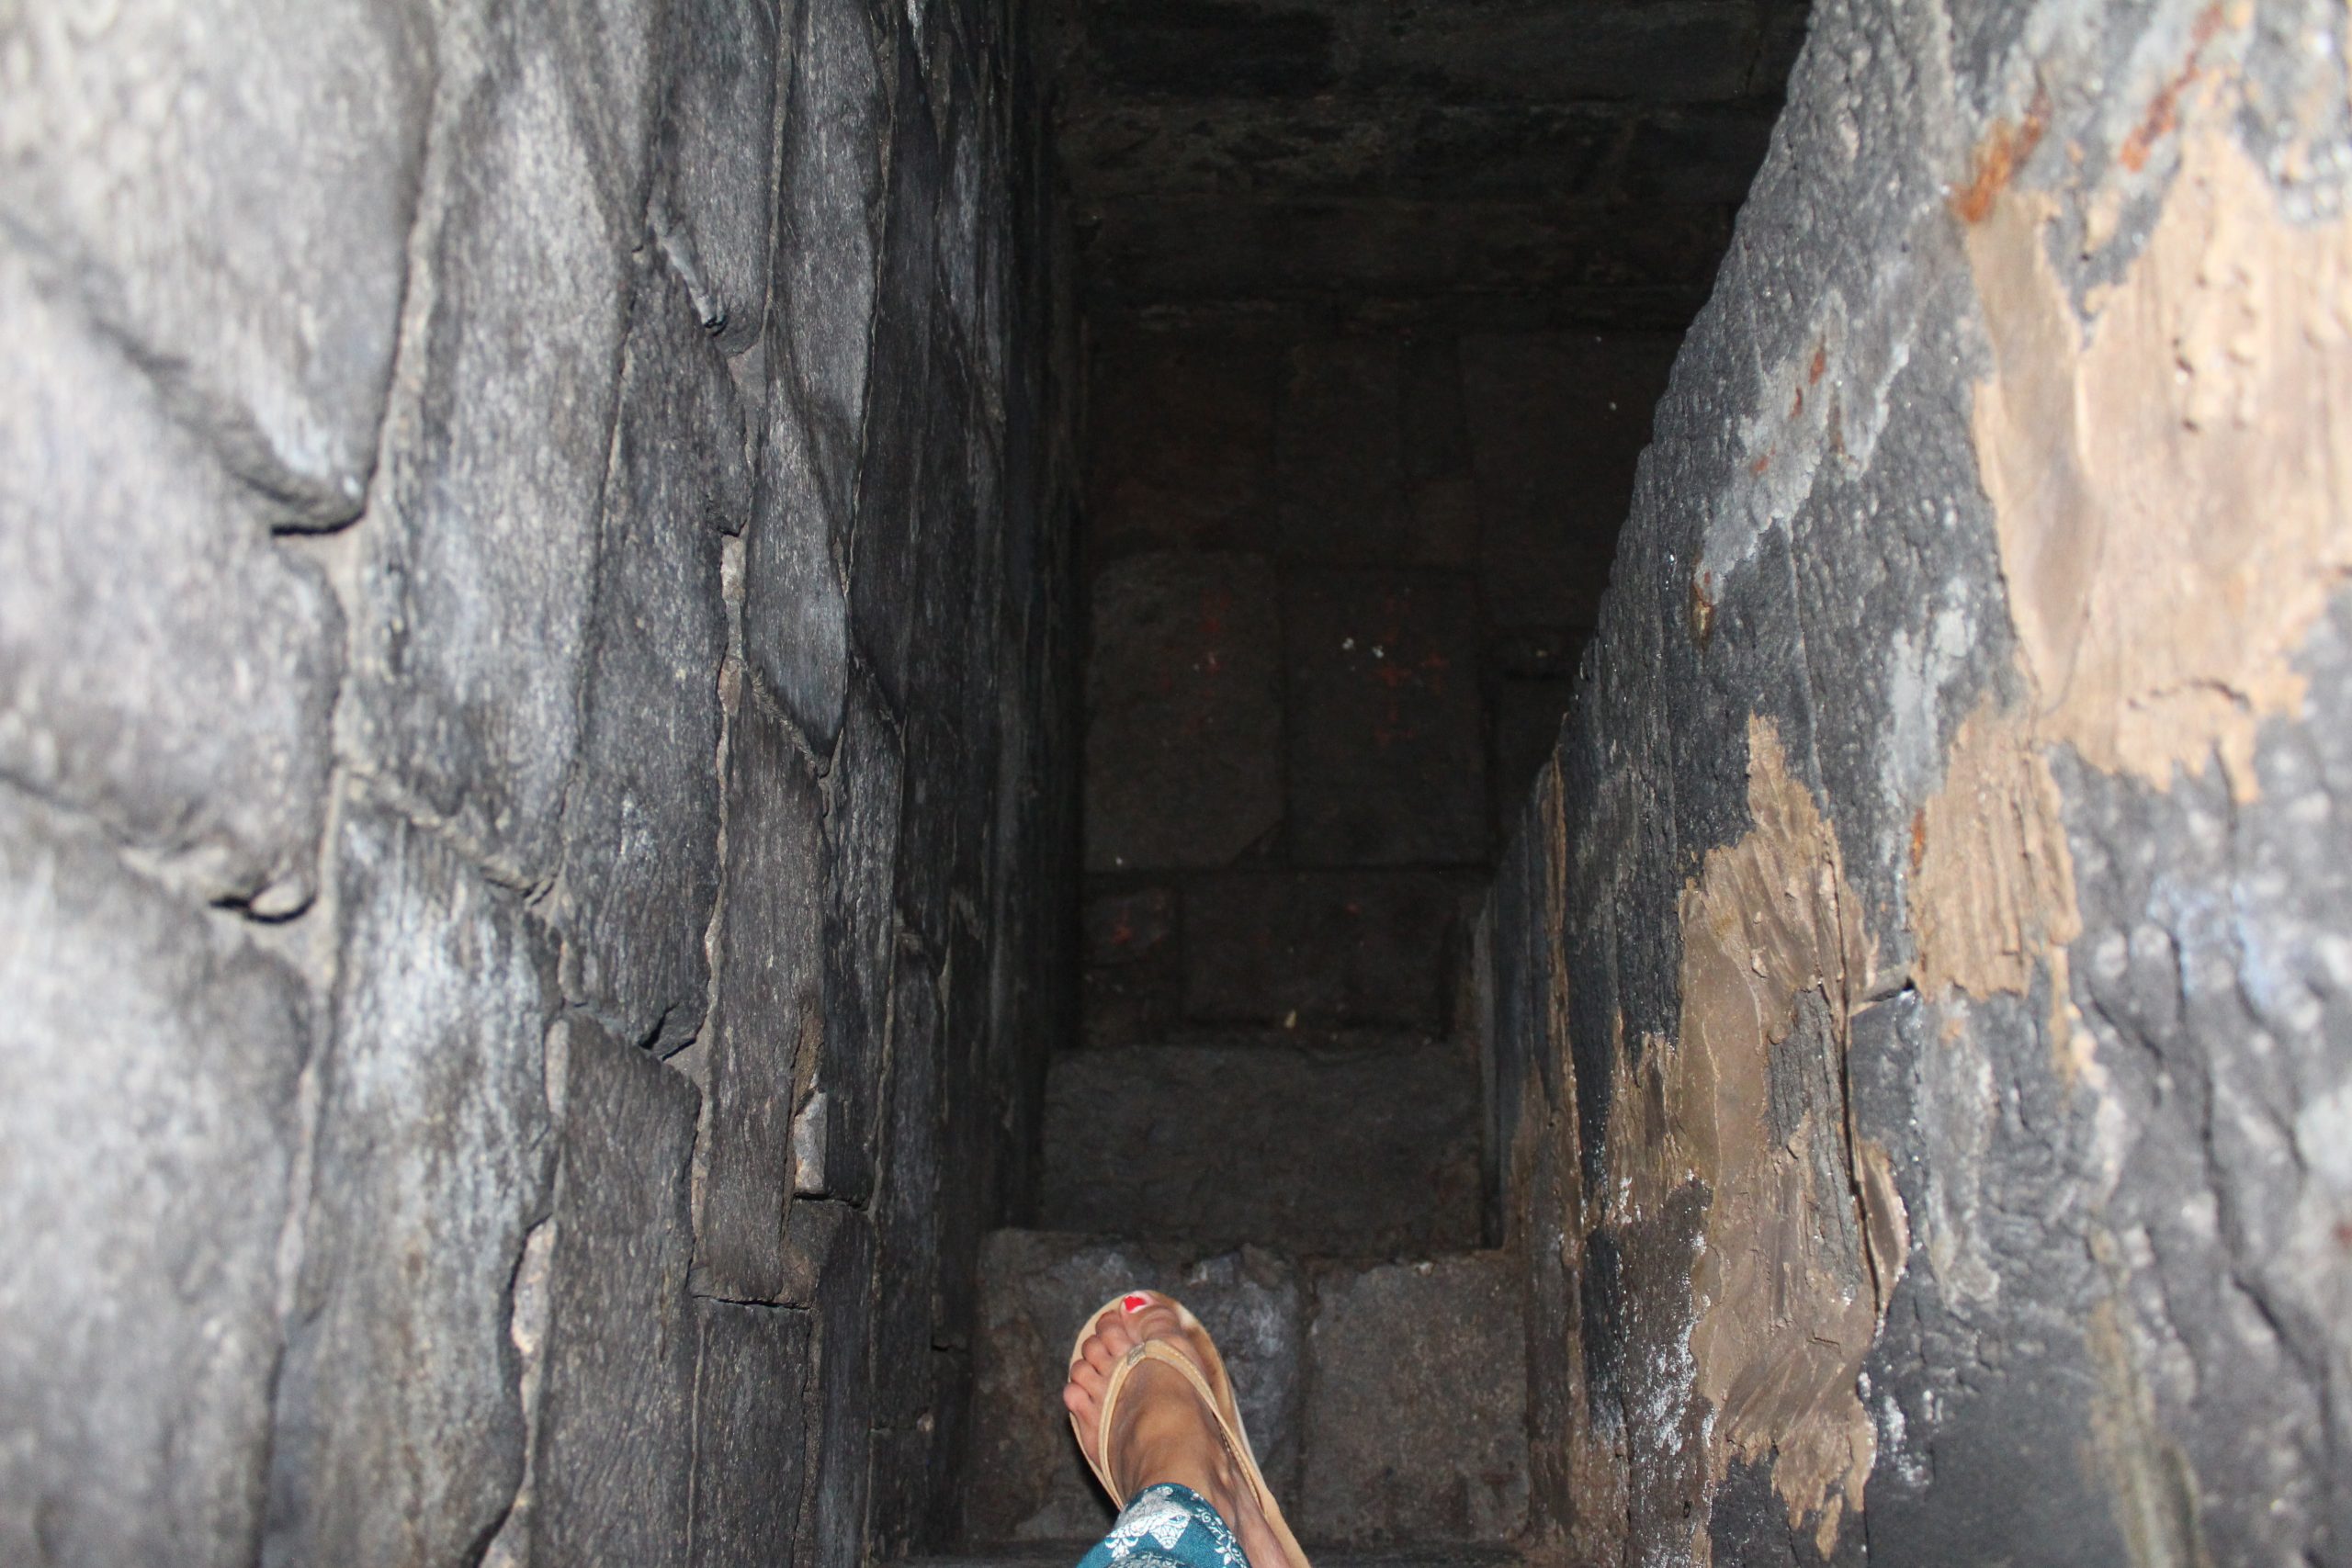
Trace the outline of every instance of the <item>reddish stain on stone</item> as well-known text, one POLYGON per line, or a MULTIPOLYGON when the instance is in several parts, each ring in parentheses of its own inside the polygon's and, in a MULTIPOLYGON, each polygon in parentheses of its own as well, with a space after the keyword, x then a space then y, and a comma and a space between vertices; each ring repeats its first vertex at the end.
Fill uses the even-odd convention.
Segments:
POLYGON ((2188 62, 2154 95, 2140 124, 2127 136, 2118 152, 2118 161, 2135 173, 2144 167, 2154 143, 2177 127, 2178 98, 2201 73, 2196 57, 2223 25, 2218 4, 2200 13, 2192 27, 2188 62))
POLYGON ((2014 127, 2005 121, 1996 124, 1976 152, 1971 182, 1951 198, 1951 211, 1964 222, 1973 226, 1989 215, 1996 200, 2043 137, 2050 107, 2046 94, 2038 91, 2022 121, 2014 127))

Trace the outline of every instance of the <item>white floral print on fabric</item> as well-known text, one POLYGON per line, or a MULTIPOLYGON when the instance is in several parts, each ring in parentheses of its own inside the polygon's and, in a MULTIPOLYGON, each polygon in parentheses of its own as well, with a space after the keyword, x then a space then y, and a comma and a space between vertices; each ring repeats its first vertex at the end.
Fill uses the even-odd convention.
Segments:
POLYGON ((1125 1561, 1148 1536, 1164 1551, 1172 1551, 1193 1525, 1194 1514, 1183 1504, 1155 1486, 1131 1501, 1102 1542, 1114 1562, 1125 1561))
POLYGON ((1147 1488, 1131 1500, 1107 1536, 1085 1555, 1080 1568, 1249 1568, 1248 1561, 1229 1528, 1213 1507, 1190 1490, 1170 1483, 1147 1488))

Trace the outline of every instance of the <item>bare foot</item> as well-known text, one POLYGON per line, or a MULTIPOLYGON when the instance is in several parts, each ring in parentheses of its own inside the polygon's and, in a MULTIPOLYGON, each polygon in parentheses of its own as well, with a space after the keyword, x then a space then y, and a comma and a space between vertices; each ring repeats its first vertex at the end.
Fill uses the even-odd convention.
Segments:
POLYGON ((1253 1568, 1287 1568, 1287 1555, 1270 1528, 1245 1475, 1221 1438, 1213 1413, 1177 1369, 1146 1359, 1130 1371, 1114 1413, 1107 1461, 1095 1451, 1102 1396, 1114 1368, 1133 1346, 1146 1339, 1167 1339, 1208 1377, 1210 1364, 1172 1306, 1158 1295, 1145 1295, 1139 1310, 1125 1311, 1127 1296, 1097 1317, 1063 1393, 1063 1402, 1076 1418, 1085 1451, 1133 1495, 1146 1486, 1170 1482, 1186 1486, 1206 1500, 1231 1527, 1253 1568))

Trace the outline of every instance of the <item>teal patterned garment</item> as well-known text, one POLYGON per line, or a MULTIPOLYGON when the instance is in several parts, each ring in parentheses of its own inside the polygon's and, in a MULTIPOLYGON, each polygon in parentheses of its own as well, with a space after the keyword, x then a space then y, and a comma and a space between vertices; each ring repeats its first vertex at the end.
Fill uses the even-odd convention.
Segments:
POLYGON ((1159 1483, 1146 1487, 1130 1500, 1108 1534, 1080 1560, 1080 1568, 1250 1568, 1234 1534, 1217 1512, 1193 1490, 1176 1483, 1159 1483))

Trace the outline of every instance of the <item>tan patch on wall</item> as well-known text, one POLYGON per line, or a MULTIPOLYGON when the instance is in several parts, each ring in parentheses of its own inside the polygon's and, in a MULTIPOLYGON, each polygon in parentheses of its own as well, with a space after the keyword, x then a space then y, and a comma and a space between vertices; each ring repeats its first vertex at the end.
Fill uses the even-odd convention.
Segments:
POLYGON ((2219 80, 2199 83, 2185 99, 2180 170, 2144 249, 2120 283, 2088 299, 2089 325, 2080 324, 2044 243, 2057 204, 2049 194, 2007 190, 1965 236, 1993 347, 1994 373, 1977 390, 1973 421, 1982 479, 1994 508, 2010 609, 2037 697, 2037 738, 2071 744, 2091 764, 2168 786, 2175 766, 2196 770, 2218 754, 2238 799, 2254 797, 2253 738, 2262 716, 2300 711, 2305 683, 2289 661, 2352 563, 2352 222, 2300 229, 2280 220, 2268 182, 2229 133, 2233 100, 2219 80))
POLYGON ((1650 1214, 1684 1181, 1702 1182, 1712 1194, 1702 1251, 1691 1273, 1696 1319, 1690 1337, 1697 1392, 1714 1406, 1710 1466, 1718 1481, 1735 1458, 1770 1464, 1793 1529, 1813 1517, 1816 1544, 1828 1555, 1847 1509, 1859 1509, 1875 1452, 1875 1432, 1854 1387, 1907 1246, 1907 1228, 1883 1152, 1857 1144, 1844 1103, 1847 1022, 1855 1000, 1868 991, 1872 961, 1835 836, 1803 783, 1792 777, 1774 726, 1750 720, 1748 797, 1755 827, 1736 843, 1711 852, 1680 902, 1682 1018, 1678 1041, 1646 1040, 1638 1067, 1619 1043, 1610 1130, 1608 1219, 1621 1224, 1650 1214), (1818 1084, 1792 1126, 1771 1127, 1774 1082, 1818 1084))
POLYGON ((2027 716, 2001 713, 1990 697, 1962 723, 1947 756, 1943 784, 1913 822, 1909 914, 1917 949, 1917 984, 1928 998, 1939 999, 1958 989, 1976 998, 2027 991, 2036 961, 2075 941, 2081 929, 2056 784, 2026 727, 2027 716))

